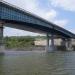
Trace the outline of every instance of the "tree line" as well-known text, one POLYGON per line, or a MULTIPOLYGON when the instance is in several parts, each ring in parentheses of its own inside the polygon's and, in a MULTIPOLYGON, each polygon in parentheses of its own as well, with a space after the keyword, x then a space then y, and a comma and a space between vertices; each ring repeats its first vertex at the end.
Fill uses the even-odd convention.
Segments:
POLYGON ((4 37, 4 43, 6 48, 22 48, 26 47, 35 46, 34 41, 37 39, 45 39, 47 37, 43 36, 13 36, 9 37, 4 37))

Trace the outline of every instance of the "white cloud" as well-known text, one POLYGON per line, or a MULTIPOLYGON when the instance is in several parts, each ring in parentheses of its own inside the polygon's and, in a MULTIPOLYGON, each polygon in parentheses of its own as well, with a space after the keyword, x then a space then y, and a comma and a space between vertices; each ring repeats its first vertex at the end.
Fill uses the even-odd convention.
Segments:
POLYGON ((50 0, 52 5, 55 6, 64 8, 65 10, 74 11, 75 11, 75 0, 50 0))
POLYGON ((43 13, 43 18, 47 19, 48 20, 52 20, 57 16, 57 12, 55 10, 51 9, 51 10, 47 12, 44 14, 43 13))
POLYGON ((28 11, 32 12, 32 13, 37 15, 48 20, 50 20, 56 17, 57 16, 57 12, 53 9, 49 9, 48 12, 46 9, 42 9, 39 7, 38 0, 4 0, 19 7, 28 11))
POLYGON ((54 23, 61 27, 64 27, 66 24, 67 26, 68 20, 55 20, 54 23))
POLYGON ((36 3, 37 0, 3 0, 17 6, 23 9, 30 11, 32 11, 37 9, 37 3, 36 5, 37 1, 36 3))
POLYGON ((35 11, 38 13, 34 13, 37 15, 49 21, 51 21, 57 16, 57 12, 55 10, 51 9, 48 11, 44 11, 39 9, 39 11, 35 11))

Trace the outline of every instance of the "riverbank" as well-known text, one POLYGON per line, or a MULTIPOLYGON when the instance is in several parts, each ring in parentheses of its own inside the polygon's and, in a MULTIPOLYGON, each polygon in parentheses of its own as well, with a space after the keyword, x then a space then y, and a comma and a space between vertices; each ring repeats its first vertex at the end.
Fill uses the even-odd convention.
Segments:
POLYGON ((33 46, 35 47, 30 47, 18 48, 7 48, 4 50, 9 51, 36 51, 34 50, 39 51, 45 51, 46 49, 46 47, 44 46, 33 46))
MULTIPOLYGON (((19 48, 21 47, 17 48, 5 48, 6 51, 45 51, 46 50, 46 46, 34 46, 30 47, 25 47, 19 48)), ((55 46, 55 49, 58 51, 66 51, 66 47, 64 46, 55 46)), ((74 49, 75 51, 75 47, 73 47, 74 49)))

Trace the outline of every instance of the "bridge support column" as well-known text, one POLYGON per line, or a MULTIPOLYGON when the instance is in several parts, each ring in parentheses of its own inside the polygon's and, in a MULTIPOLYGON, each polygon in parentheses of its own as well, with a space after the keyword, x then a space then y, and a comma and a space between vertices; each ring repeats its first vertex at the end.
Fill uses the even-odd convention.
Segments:
POLYGON ((48 33, 47 35, 47 49, 46 47, 47 52, 51 52, 55 50, 54 41, 54 37, 55 36, 51 35, 51 45, 49 41, 50 39, 48 38, 50 38, 48 33))
POLYGON ((0 53, 2 53, 4 49, 3 40, 3 24, 4 23, 0 22, 0 53))
POLYGON ((71 39, 62 39, 62 48, 63 46, 64 50, 71 51, 73 50, 72 42, 71 39))
POLYGON ((67 39, 66 42, 66 50, 71 51, 73 51, 72 40, 71 39, 67 39))

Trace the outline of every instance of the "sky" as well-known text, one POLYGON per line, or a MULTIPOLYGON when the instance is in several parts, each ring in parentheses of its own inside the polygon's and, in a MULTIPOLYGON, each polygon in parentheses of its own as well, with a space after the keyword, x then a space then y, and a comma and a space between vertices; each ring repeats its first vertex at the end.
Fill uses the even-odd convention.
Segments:
MULTIPOLYGON (((75 0, 3 0, 17 6, 28 11, 41 17, 53 23, 57 24, 57 25, 66 29, 74 33, 75 33, 75 24, 74 26, 75 22, 75 0)), ((4 36, 21 36, 32 35, 37 36, 35 35, 40 35, 42 34, 34 33, 30 32, 16 29, 5 27, 4 30, 4 36)))

